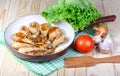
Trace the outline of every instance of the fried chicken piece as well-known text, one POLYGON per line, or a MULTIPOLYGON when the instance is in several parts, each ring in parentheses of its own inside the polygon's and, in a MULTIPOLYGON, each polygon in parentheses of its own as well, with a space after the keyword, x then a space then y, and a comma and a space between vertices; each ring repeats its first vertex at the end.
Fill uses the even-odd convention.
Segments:
POLYGON ((39 25, 39 23, 35 22, 34 22, 30 23, 30 25, 28 27, 30 31, 33 35, 33 36, 35 39, 38 35, 39 37, 40 32, 39 25))
POLYGON ((57 36, 53 42, 52 45, 54 48, 58 46, 58 45, 63 43, 64 41, 65 43, 66 37, 65 35, 61 33, 62 34, 57 35, 57 36))
POLYGON ((27 39, 25 34, 21 32, 18 32, 12 36, 12 39, 17 42, 22 42, 31 44, 35 44, 29 39, 27 39))
POLYGON ((53 48, 54 49, 42 50, 35 50, 28 52, 26 52, 26 54, 31 55, 42 55, 49 54, 53 53, 55 49, 53 48))
POLYGON ((52 43, 58 34, 59 35, 61 32, 59 27, 51 27, 49 30, 49 39, 52 43))
POLYGON ((15 43, 12 43, 12 47, 16 49, 18 49, 22 47, 30 47, 34 46, 26 43, 17 42, 13 42, 15 43))
POLYGON ((47 35, 49 31, 50 25, 46 23, 42 24, 40 26, 41 35, 44 37, 47 37, 47 35))
POLYGON ((20 31, 21 32, 25 34, 28 39, 32 39, 33 38, 31 33, 29 29, 25 26, 23 26, 25 25, 21 26, 20 31))
POLYGON ((17 50, 21 53, 23 53, 30 52, 36 50, 43 50, 43 51, 47 50, 44 46, 38 47, 32 46, 34 47, 22 47, 17 50))

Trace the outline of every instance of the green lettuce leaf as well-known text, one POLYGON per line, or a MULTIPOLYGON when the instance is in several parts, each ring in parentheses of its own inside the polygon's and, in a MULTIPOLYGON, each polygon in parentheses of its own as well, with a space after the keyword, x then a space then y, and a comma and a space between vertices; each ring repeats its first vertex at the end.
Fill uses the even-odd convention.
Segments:
POLYGON ((72 25, 72 27, 76 30, 80 30, 78 29, 82 30, 91 22, 95 21, 97 19, 103 15, 97 10, 95 6, 91 1, 87 0, 59 0, 57 4, 56 2, 56 4, 52 6, 47 8, 46 10, 41 13, 42 16, 46 18, 49 23, 52 23, 60 21, 66 21, 72 25))

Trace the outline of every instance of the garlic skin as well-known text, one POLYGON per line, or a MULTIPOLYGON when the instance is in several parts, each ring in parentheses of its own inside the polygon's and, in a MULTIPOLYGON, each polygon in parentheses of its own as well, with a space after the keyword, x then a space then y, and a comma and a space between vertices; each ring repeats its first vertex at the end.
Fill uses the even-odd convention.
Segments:
POLYGON ((99 44, 102 40, 103 39, 99 36, 94 36, 93 39, 94 40, 95 44, 99 44))
POLYGON ((108 46, 109 45, 104 44, 104 42, 101 42, 98 46, 99 52, 104 53, 108 53, 110 49, 108 46))
POLYGON ((95 43, 96 44, 100 44, 98 43, 102 42, 101 34, 102 36, 103 32, 103 30, 99 35, 94 36, 93 39, 95 43))
POLYGON ((104 53, 108 53, 111 49, 113 46, 113 41, 110 36, 109 33, 104 40, 104 41, 98 44, 98 46, 99 52, 104 53))

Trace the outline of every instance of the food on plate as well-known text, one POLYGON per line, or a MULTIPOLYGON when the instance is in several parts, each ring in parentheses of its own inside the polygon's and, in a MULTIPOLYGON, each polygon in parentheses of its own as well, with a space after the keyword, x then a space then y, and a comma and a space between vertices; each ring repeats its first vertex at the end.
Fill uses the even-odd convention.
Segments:
POLYGON ((13 40, 17 42, 21 42, 30 44, 34 44, 31 40, 27 38, 27 37, 24 33, 20 32, 16 32, 18 33, 15 33, 12 37, 13 40))
POLYGON ((75 42, 75 47, 78 52, 85 53, 91 52, 94 48, 94 42, 92 38, 93 37, 91 37, 87 35, 82 35, 78 37, 75 42))
POLYGON ((89 22, 93 22, 102 16, 102 14, 98 11, 93 3, 89 0, 59 0, 57 4, 56 2, 56 4, 52 6, 47 8, 46 10, 41 13, 43 17, 45 17, 46 18, 48 22, 52 23, 57 22, 63 20, 61 21, 66 21, 71 24, 75 31, 76 30, 80 30, 78 29, 82 30, 89 24, 91 23, 89 22))
POLYGON ((41 34, 46 37, 47 36, 49 31, 50 25, 46 23, 42 24, 41 23, 40 30, 41 34))
POLYGON ((64 42, 65 38, 65 35, 64 34, 61 34, 57 35, 57 36, 54 40, 52 44, 53 46, 54 47, 55 47, 60 44, 64 42))
POLYGON ((36 22, 32 22, 28 27, 24 25, 20 27, 20 30, 14 34, 12 35, 12 39, 14 42, 12 43, 12 47, 18 51, 18 52, 30 55, 41 55, 50 54, 54 52, 56 47, 58 47, 58 46, 66 41, 66 37, 64 33, 62 33, 61 29, 59 27, 51 26, 50 24, 46 23, 40 24, 36 22))
POLYGON ((32 35, 29 29, 24 25, 20 28, 20 32, 24 33, 28 38, 29 39, 33 38, 32 37, 32 35))
POLYGON ((52 41, 56 38, 55 37, 61 33, 60 29, 57 27, 51 27, 51 29, 49 31, 49 40, 52 41))
POLYGON ((30 23, 29 27, 28 25, 29 30, 34 36, 32 37, 36 38, 39 34, 40 33, 39 30, 40 32, 39 25, 37 22, 33 22, 31 23, 30 23))
POLYGON ((13 47, 16 49, 18 49, 22 47, 31 47, 33 46, 27 43, 23 43, 18 41, 19 42, 15 42, 12 44, 12 48, 13 47))

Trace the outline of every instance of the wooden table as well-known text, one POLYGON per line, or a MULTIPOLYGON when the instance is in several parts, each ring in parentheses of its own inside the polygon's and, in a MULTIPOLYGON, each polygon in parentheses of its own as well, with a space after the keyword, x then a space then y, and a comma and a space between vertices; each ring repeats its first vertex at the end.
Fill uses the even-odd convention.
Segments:
MULTIPOLYGON (((27 15, 40 14, 41 10, 42 11, 49 6, 52 5, 58 1, 56 0, 0 0, 0 30, 4 28, 3 27, 7 26, 8 24, 18 18, 23 17, 27 15)), ((116 21, 107 24, 108 28, 110 32, 110 33, 114 35, 114 39, 116 43, 114 47, 110 53, 108 54, 102 54, 95 51, 91 53, 90 53, 86 55, 91 55, 95 57, 105 57, 113 55, 120 55, 120 47, 119 49, 120 43, 120 33, 119 35, 120 29, 120 1, 118 0, 92 0, 96 3, 95 4, 99 11, 101 11, 103 14, 108 15, 115 14, 117 17, 116 21)), ((50 76, 120 76, 120 64, 106 63, 102 64, 99 64, 95 66, 91 67, 75 68, 70 69, 64 68, 61 69, 51 74, 50 76)), ((31 72, 22 64, 13 58, 12 57, 8 51, 8 49, 7 49, 2 46, 0 46, 0 76, 36 76, 35 74, 31 72)))

